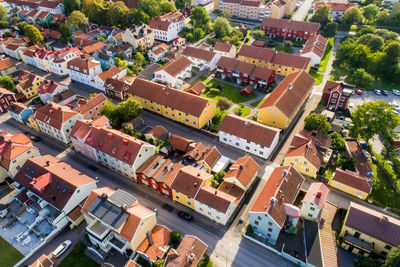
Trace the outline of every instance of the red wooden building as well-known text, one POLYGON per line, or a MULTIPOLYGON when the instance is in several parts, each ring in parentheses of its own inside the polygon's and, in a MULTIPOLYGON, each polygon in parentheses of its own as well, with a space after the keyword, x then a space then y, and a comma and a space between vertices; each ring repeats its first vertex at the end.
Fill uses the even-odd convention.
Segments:
POLYGON ((332 81, 327 81, 323 90, 322 100, 326 103, 327 103, 327 108, 333 110, 346 110, 347 108, 348 101, 353 92, 354 88, 353 86, 347 85, 345 84, 332 81))
POLYGON ((17 100, 15 95, 16 94, 4 88, 1 88, 0 86, 0 112, 6 112, 8 107, 9 107, 12 102, 17 102, 17 100))
POLYGON ((261 24, 261 28, 264 32, 267 37, 273 37, 271 38, 280 37, 295 40, 306 40, 310 37, 313 37, 317 35, 320 28, 320 23, 310 22, 298 21, 283 19, 276 19, 265 17, 261 24))

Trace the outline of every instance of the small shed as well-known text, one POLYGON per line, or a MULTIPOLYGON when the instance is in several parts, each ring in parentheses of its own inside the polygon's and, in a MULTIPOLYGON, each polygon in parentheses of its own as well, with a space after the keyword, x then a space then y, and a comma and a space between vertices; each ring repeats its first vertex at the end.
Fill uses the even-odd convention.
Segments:
POLYGON ((243 87, 241 91, 241 94, 245 96, 251 96, 249 95, 253 94, 254 90, 254 86, 252 85, 248 85, 244 87, 243 87))

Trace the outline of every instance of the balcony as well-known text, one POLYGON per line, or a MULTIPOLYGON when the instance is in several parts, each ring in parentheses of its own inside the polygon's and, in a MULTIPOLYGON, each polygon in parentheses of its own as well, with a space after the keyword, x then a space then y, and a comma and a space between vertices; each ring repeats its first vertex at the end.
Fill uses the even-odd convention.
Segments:
POLYGON ((262 85, 266 85, 267 84, 266 80, 259 80, 258 83, 262 85))
POLYGON ((86 228, 87 232, 93 236, 97 239, 101 241, 102 241, 111 230, 111 228, 110 227, 103 224, 98 220, 93 220, 86 228))
POLYGON ((121 253, 124 253, 127 247, 127 243, 125 242, 123 242, 115 237, 114 235, 113 237, 110 241, 109 239, 109 244, 121 253))
POLYGON ((351 245, 356 247, 360 249, 369 253, 373 251, 374 245, 375 244, 367 242, 356 237, 346 234, 343 239, 344 242, 351 245))
POLYGON ((240 77, 239 72, 235 72, 231 75, 235 77, 240 77))
POLYGON ((217 68, 217 72, 219 72, 223 73, 224 71, 224 69, 222 68, 217 68))

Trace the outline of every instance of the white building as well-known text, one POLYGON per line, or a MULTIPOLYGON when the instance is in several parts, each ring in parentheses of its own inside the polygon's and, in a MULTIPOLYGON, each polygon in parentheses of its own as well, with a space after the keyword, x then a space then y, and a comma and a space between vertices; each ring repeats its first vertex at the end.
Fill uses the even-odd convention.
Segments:
POLYGON ((327 39, 326 39, 320 35, 318 35, 314 37, 310 37, 306 42, 302 50, 301 51, 300 56, 307 57, 311 59, 311 66, 319 65, 324 54, 326 47, 328 43, 327 39))
POLYGON ((55 1, 43 0, 45 1, 41 1, 38 7, 39 10, 41 11, 45 11, 56 15, 57 14, 63 14, 64 12, 64 6, 61 2, 55 1))
POLYGON ((183 85, 185 79, 190 78, 192 75, 191 70, 192 72, 192 62, 184 56, 181 56, 166 64, 154 73, 155 74, 155 78, 157 82, 166 84, 173 87, 178 88, 183 85))
POLYGON ((330 14, 332 18, 333 21, 341 21, 346 11, 350 8, 359 5, 356 3, 350 3, 346 2, 348 1, 344 2, 322 1, 320 2, 315 3, 315 11, 317 10, 320 5, 326 5, 330 6, 331 10, 330 14))
POLYGON ((231 58, 235 58, 236 52, 236 47, 233 45, 229 43, 217 42, 214 47, 214 52, 219 54, 219 55, 231 58))
POLYGON ((70 77, 72 81, 83 84, 88 86, 92 86, 93 84, 92 80, 99 74, 102 72, 101 66, 99 61, 97 61, 92 58, 83 58, 83 56, 81 56, 73 59, 67 63, 67 69, 70 77))
POLYGON ((51 50, 47 50, 44 48, 39 48, 35 50, 34 55, 33 57, 35 61, 36 67, 46 72, 50 72, 50 69, 48 60, 49 54, 50 56, 53 52, 51 50))
POLYGON ((78 48, 74 47, 66 47, 68 48, 63 48, 54 52, 50 55, 49 54, 48 61, 49 71, 54 74, 61 76, 68 76, 67 63, 73 59, 80 56, 82 53, 78 48))
POLYGON ((45 80, 41 82, 41 83, 38 90, 38 93, 41 100, 43 104, 48 104, 50 100, 54 98, 54 96, 59 94, 68 90, 68 86, 65 85, 52 80, 51 81, 47 80, 45 80))
POLYGON ((240 149, 263 158, 268 159, 278 143, 280 130, 242 117, 234 115, 226 115, 219 129, 219 141, 221 142, 240 149))
POLYGON ((95 88, 105 92, 105 88, 104 85, 107 79, 110 78, 121 79, 121 78, 126 76, 127 75, 127 71, 126 67, 120 67, 112 66, 112 67, 105 71, 96 75, 92 81, 92 82, 91 86, 95 88))
POLYGON ((301 213, 299 208, 293 205, 294 202, 299 192, 304 179, 293 167, 289 166, 275 168, 250 209, 250 214, 249 223, 252 227, 254 232, 264 237, 271 244, 275 245, 281 231, 285 231, 296 226, 301 213))
POLYGON ((62 106, 54 103, 52 104, 47 104, 36 111, 34 118, 38 124, 41 132, 45 133, 57 139, 67 145, 70 141, 69 133, 70 133, 75 123, 79 119, 83 119, 83 115, 80 114, 72 110, 66 106, 62 106))
POLYGON ((319 182, 317 183, 312 183, 302 201, 301 212, 302 217, 308 220, 314 221, 318 220, 319 214, 322 209, 329 194, 330 190, 325 184, 319 182))
POLYGON ((19 186, 19 193, 17 196, 18 201, 28 206, 27 209, 37 216, 35 220, 31 225, 32 229, 36 225, 45 220, 50 223, 50 225, 56 229, 61 229, 66 226, 72 220, 67 216, 73 211, 79 212, 81 208, 80 204, 87 198, 92 190, 96 188, 96 180, 73 168, 69 165, 50 155, 46 155, 28 159, 14 179, 19 186), (30 206, 35 202, 35 210, 30 206))
POLYGON ((169 49, 169 47, 168 45, 164 43, 160 43, 159 45, 153 47, 151 51, 148 52, 148 56, 151 61, 153 62, 157 62, 163 59, 166 55, 169 49))
POLYGON ((154 34, 154 39, 160 41, 169 42, 177 38, 178 38, 178 33, 182 31, 185 25, 185 17, 178 11, 174 11, 152 19, 149 23, 149 25, 152 29, 154 34))
POLYGON ((202 71, 206 70, 211 71, 215 69, 217 65, 218 60, 220 59, 221 55, 211 51, 205 50, 198 48, 190 47, 186 47, 182 53, 182 55, 186 56, 193 63, 193 67, 195 67, 202 71))

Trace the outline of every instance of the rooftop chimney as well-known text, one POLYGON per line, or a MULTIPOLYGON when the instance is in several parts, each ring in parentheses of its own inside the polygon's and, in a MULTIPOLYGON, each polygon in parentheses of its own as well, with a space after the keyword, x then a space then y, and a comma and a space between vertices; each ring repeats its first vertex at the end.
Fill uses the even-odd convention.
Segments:
POLYGON ((275 197, 271 197, 270 202, 271 207, 274 206, 276 202, 276 198, 275 197))
POLYGON ((155 243, 154 242, 154 241, 150 231, 149 231, 146 233, 149 245, 150 246, 155 243))
POLYGON ((47 166, 48 167, 50 162, 48 161, 49 160, 45 161, 45 166, 47 166))
POLYGON ((317 198, 321 198, 321 192, 317 192, 316 196, 317 198))
POLYGON ((292 90, 293 86, 294 85, 290 84, 288 86, 288 90, 292 90))

